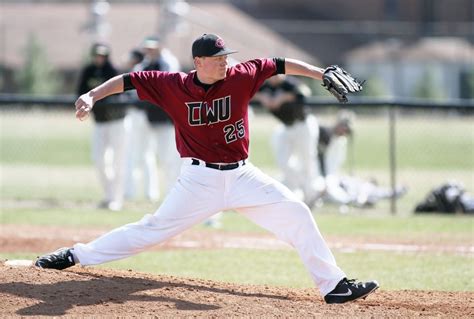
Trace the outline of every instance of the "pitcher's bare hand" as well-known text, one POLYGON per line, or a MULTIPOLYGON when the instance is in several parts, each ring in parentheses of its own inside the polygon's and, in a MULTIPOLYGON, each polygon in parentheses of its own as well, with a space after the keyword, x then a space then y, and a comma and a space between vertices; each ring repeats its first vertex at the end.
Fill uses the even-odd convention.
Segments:
POLYGON ((75 103, 76 111, 76 118, 82 121, 86 120, 88 117, 92 109, 94 103, 92 97, 88 94, 90 93, 87 93, 80 96, 75 103))

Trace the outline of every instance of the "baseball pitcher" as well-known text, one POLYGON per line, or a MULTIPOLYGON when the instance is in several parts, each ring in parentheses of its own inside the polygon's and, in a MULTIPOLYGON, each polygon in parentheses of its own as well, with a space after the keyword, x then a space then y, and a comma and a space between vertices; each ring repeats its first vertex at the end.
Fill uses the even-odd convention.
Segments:
MULTIPOLYGON (((94 265, 128 257, 169 239, 220 211, 235 210, 291 245, 297 250, 303 262, 327 303, 342 303, 365 297, 379 287, 377 281, 359 282, 347 279, 346 275, 338 266, 319 230, 308 207, 293 194, 289 189, 254 166, 247 160, 249 143, 248 110, 249 101, 267 78, 277 74, 289 74, 309 77, 321 80, 325 70, 294 59, 276 58, 255 59, 228 67, 228 55, 237 52, 227 47, 222 38, 213 34, 204 34, 194 41, 192 47, 195 69, 188 73, 178 73, 155 71, 132 72, 114 77, 83 95, 76 102, 76 117, 80 119, 89 113, 96 102, 107 96, 135 88, 140 98, 161 106, 175 122, 176 144, 182 160, 181 173, 173 188, 155 213, 144 216, 140 221, 117 228, 88 243, 77 243, 73 247, 61 249, 41 257, 35 263, 37 267, 63 269, 79 263, 83 265, 94 265)), ((348 91, 341 91, 343 96, 348 91)))

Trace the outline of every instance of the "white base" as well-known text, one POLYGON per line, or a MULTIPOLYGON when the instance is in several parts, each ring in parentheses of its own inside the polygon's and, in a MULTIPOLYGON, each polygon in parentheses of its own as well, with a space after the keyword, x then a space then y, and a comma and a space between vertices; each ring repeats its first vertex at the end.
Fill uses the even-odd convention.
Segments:
POLYGON ((33 265, 33 261, 31 260, 7 260, 6 262, 5 260, 5 265, 9 266, 24 267, 28 267, 33 265))

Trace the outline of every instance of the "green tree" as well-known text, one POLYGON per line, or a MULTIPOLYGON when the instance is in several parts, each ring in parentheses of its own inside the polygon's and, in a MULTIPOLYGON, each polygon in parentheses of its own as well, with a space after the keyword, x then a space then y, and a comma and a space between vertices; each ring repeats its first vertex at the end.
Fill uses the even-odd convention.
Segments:
POLYGON ((427 69, 424 73, 419 82, 415 85, 413 94, 415 97, 429 99, 440 99, 444 98, 444 96, 441 88, 436 84, 434 71, 431 69, 427 69))
POLYGON ((360 94, 367 97, 380 97, 385 96, 388 94, 387 89, 385 85, 383 80, 378 76, 374 74, 371 74, 367 79, 363 85, 363 90, 360 94))
POLYGON ((22 93, 48 95, 58 93, 60 87, 60 83, 58 79, 57 73, 49 62, 45 50, 41 45, 33 34, 30 34, 28 38, 28 42, 24 51, 24 59, 25 61, 17 76, 17 80, 19 87, 19 91, 22 93))
POLYGON ((470 68, 470 69, 463 70, 460 75, 460 96, 461 98, 470 99, 474 99, 474 68, 470 68))

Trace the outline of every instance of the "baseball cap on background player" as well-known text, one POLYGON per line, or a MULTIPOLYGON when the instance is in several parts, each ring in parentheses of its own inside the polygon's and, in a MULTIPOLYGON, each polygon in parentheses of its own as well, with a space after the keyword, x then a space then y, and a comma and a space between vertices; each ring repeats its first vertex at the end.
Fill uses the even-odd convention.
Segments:
POLYGON ((99 55, 103 56, 108 57, 110 53, 110 49, 108 45, 101 43, 95 43, 92 47, 91 51, 91 55, 99 55))
POLYGON ((160 38, 156 36, 149 36, 145 38, 142 45, 144 49, 158 49, 160 46, 160 38))
POLYGON ((136 62, 134 63, 139 63, 143 61, 144 57, 144 55, 142 51, 136 48, 131 51, 130 50, 129 56, 129 60, 136 62))
POLYGON ((226 46, 224 40, 220 37, 214 34, 204 34, 198 38, 193 42, 192 47, 192 54, 193 58, 198 57, 212 57, 226 55, 238 52, 227 47, 226 46))

